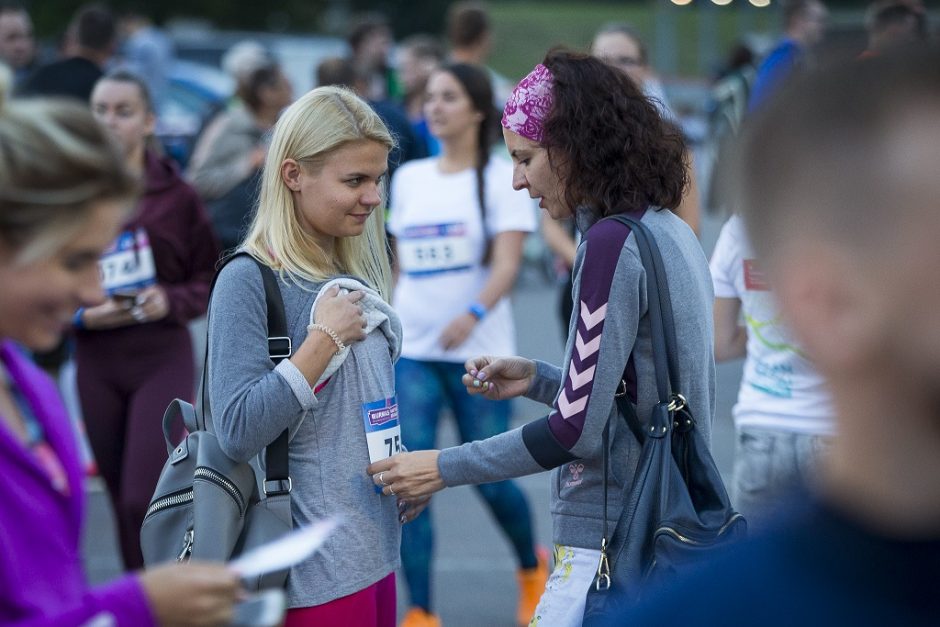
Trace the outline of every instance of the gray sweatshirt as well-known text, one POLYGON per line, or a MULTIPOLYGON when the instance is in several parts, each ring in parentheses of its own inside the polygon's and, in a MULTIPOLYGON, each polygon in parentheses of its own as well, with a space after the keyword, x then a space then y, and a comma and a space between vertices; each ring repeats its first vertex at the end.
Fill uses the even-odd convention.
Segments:
MULTIPOLYGON (((586 211, 576 216, 583 235, 574 266, 574 305, 563 368, 537 361, 537 374, 526 396, 551 406, 548 415, 517 429, 483 440, 443 450, 437 462, 446 486, 491 482, 552 469, 552 506, 554 543, 598 550, 602 534, 603 481, 602 430, 612 417, 608 515, 612 530, 620 514, 622 486, 633 479, 639 456, 640 446, 616 410, 614 395, 626 369, 627 396, 635 404, 640 421, 647 420, 657 399, 646 294, 646 278, 633 234, 628 227, 610 220, 593 225, 586 211)), ((699 428, 708 442, 714 411, 715 379, 712 316, 713 292, 707 261, 696 237, 685 223, 668 210, 647 210, 641 219, 652 231, 664 259, 673 306, 679 352, 681 392, 686 396, 699 428)))
MULTIPOLYGON (((251 459, 288 427, 293 435, 289 448, 289 463, 292 482, 291 506, 295 527, 329 516, 342 515, 345 521, 317 554, 292 569, 287 587, 289 607, 311 607, 354 593, 382 579, 398 567, 400 538, 396 498, 378 495, 366 470, 369 460, 362 405, 394 397, 393 348, 380 329, 368 334, 365 340, 352 344, 348 358, 316 395, 298 369, 287 359, 274 368, 268 356, 266 307, 261 273, 252 260, 243 257, 231 261, 219 275, 210 303, 209 328, 208 388, 213 428, 225 453, 238 461, 251 459)), ((304 289, 290 282, 280 281, 289 334, 294 347, 299 347, 306 337, 311 308, 321 285, 303 282, 304 289)))
POLYGON ((249 112, 242 106, 236 106, 231 109, 219 114, 210 124, 200 138, 195 148, 187 170, 187 178, 206 202, 222 197, 247 178, 252 175, 251 152, 262 143, 264 131, 259 128, 249 112))

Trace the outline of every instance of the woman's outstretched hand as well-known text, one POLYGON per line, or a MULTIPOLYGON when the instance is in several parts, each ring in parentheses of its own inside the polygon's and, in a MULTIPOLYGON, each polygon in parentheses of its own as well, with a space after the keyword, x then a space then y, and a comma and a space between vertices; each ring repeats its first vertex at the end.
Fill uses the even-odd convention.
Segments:
MULTIPOLYGON (((366 469, 376 486, 382 487, 383 494, 398 497, 402 500, 413 501, 426 497, 446 487, 440 476, 437 462, 441 451, 433 450, 404 452, 371 464, 366 469)), ((420 500, 414 505, 421 505, 420 500)))
POLYGON ((484 356, 468 360, 465 364, 466 373, 462 378, 462 382, 470 395, 479 394, 490 400, 501 400, 521 396, 527 392, 535 376, 536 370, 535 361, 519 357, 498 357, 484 356))
POLYGON ((170 627, 205 627, 229 624, 233 615, 235 604, 245 596, 238 574, 223 564, 204 562, 194 562, 185 564, 163 564, 139 573, 140 581, 158 624, 170 627))

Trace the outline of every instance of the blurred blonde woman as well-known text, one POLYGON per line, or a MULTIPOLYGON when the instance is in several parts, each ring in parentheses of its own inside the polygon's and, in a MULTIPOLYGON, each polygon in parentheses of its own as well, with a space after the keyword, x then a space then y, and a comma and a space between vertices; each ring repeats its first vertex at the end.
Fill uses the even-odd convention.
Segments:
POLYGON ((84 105, 40 99, 4 103, 11 76, 0 67, 0 383, 0 473, 7 487, 0 512, 0 624, 43 626, 99 624, 192 626, 228 623, 239 591, 238 576, 221 565, 191 564, 166 566, 131 574, 92 588, 85 577, 80 547, 84 508, 83 473, 67 414, 52 381, 24 356, 23 350, 44 351, 58 344, 76 310, 106 302, 97 262, 134 205, 137 186, 122 157, 84 105))
POLYGON ((391 279, 381 207, 392 137, 369 105, 344 88, 323 87, 309 92, 286 110, 276 125, 264 169, 256 216, 241 249, 278 274, 293 354, 274 367, 268 355, 265 295, 259 266, 246 256, 235 257, 221 271, 210 303, 208 381, 213 424, 224 450, 234 459, 248 460, 288 429, 292 516, 297 527, 328 516, 341 515, 345 521, 322 552, 293 568, 288 581, 288 626, 328 624, 394 626, 396 614, 395 570, 399 564, 400 526, 421 511, 427 499, 405 503, 376 491, 364 469, 389 444, 381 458, 400 449, 393 365, 399 351, 400 323, 388 304, 391 279))

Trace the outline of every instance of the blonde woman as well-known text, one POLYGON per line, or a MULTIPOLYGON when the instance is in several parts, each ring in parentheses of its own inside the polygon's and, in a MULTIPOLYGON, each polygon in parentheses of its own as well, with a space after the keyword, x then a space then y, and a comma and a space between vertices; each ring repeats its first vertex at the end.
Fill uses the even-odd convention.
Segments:
POLYGON ((221 565, 193 564, 163 566, 92 587, 85 577, 80 549, 85 500, 79 454, 66 412, 52 381, 26 358, 23 350, 44 351, 58 344, 76 309, 105 302, 97 260, 116 235, 135 201, 136 183, 125 162, 86 108, 78 103, 33 100, 4 102, 11 80, 8 69, 0 68, 0 403, 0 473, 7 487, 0 510, 0 624, 35 626, 109 624, 149 627, 156 624, 182 626, 228 624, 240 589, 237 575, 221 565))
POLYGON ((387 303, 390 292, 390 276, 381 204, 392 138, 382 122, 366 103, 343 88, 325 87, 309 92, 285 111, 275 127, 264 170, 257 214, 241 249, 278 273, 293 353, 275 368, 268 356, 265 295, 260 270, 250 258, 237 257, 221 270, 210 304, 208 377, 213 426, 225 451, 234 459, 249 460, 286 430, 290 430, 289 461, 292 480, 291 509, 297 527, 327 516, 341 515, 345 521, 321 553, 292 569, 288 582, 288 626, 334 624, 393 627, 396 618, 394 571, 399 565, 400 524, 411 520, 424 507, 425 499, 406 504, 377 492, 364 470, 375 454, 374 436, 390 441, 388 455, 400 449, 393 368, 398 351, 400 325, 387 303), (364 287, 346 292, 325 285, 338 276, 354 276, 364 287), (392 324, 366 333, 374 312, 382 311, 392 324), (375 420, 382 431, 370 431, 370 420, 381 414, 387 419, 375 420))

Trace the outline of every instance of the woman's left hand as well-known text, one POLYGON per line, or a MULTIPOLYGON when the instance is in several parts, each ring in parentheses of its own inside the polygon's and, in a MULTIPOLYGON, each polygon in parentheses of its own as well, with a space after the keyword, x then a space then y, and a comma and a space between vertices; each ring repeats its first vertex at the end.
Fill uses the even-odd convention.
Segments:
POLYGON ((476 325, 478 321, 471 313, 466 312, 453 319, 447 326, 441 334, 439 341, 440 345, 446 350, 450 350, 458 347, 465 342, 476 325))
POLYGON ((393 495, 407 501, 413 501, 421 497, 426 497, 446 487, 440 476, 437 462, 441 451, 435 450, 400 453, 367 466, 367 473, 372 476, 375 485, 380 486, 384 495, 393 495))
POLYGON ((134 306, 130 310, 131 314, 138 323, 152 322, 165 318, 169 312, 169 304, 167 295, 164 289, 158 285, 152 285, 140 291, 136 298, 134 306))

